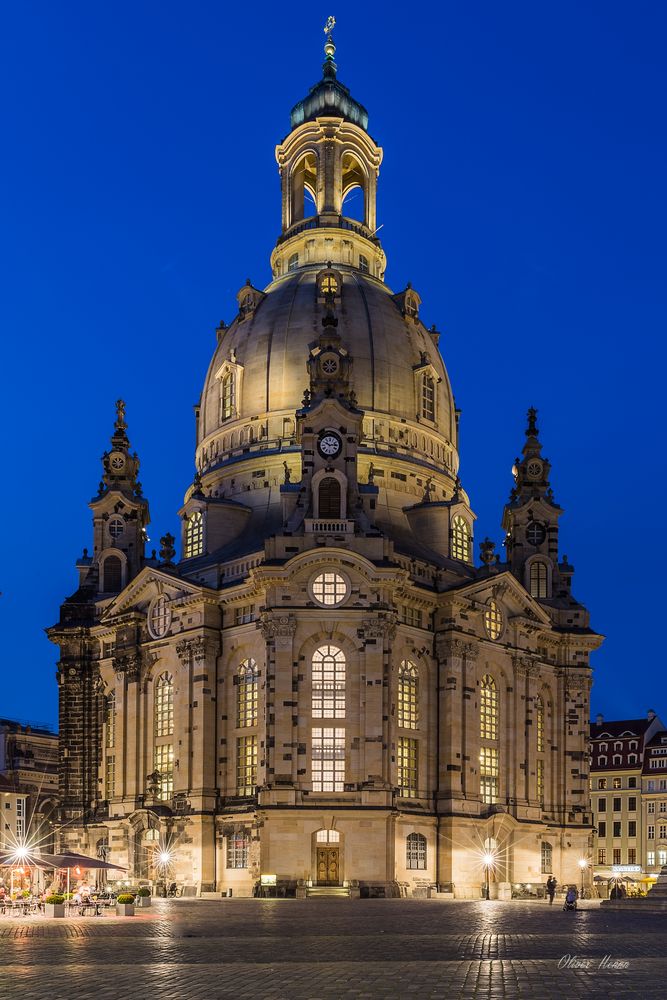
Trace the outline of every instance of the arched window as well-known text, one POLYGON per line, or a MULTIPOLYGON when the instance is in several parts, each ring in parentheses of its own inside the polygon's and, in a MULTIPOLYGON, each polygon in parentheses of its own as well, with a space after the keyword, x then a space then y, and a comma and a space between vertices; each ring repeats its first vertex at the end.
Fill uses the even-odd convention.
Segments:
POLYGON ((256 661, 250 657, 242 661, 238 673, 237 716, 239 728, 253 727, 257 725, 258 719, 258 673, 256 661))
POLYGON ((114 555, 108 555, 104 561, 103 568, 103 582, 102 593, 118 593, 122 588, 122 564, 120 558, 114 555))
POLYGON ((544 752, 544 707, 542 699, 538 694, 535 703, 536 744, 536 748, 537 752, 544 752))
POLYGON ((553 850, 551 844, 543 841, 541 844, 541 874, 551 874, 553 871, 553 850))
POLYGON ((203 554, 203 519, 201 511, 196 511, 188 516, 186 525, 185 538, 185 558, 192 558, 203 554))
POLYGON ((111 693, 106 699, 105 714, 105 745, 108 750, 115 746, 115 694, 111 693))
POLYGON ((329 518, 338 519, 341 515, 341 489, 339 481, 332 477, 326 477, 321 482, 319 488, 319 493, 318 514, 319 518, 329 518))
POLYGON ((548 596, 548 569, 546 564, 540 560, 536 560, 530 566, 530 580, 529 587, 531 596, 538 599, 546 599, 548 596))
POLYGON ((319 843, 340 843, 340 835, 339 831, 331 829, 319 829, 316 834, 316 841, 319 843))
POLYGON ((427 865, 427 844, 426 837, 418 833, 410 833, 406 839, 406 869, 426 869, 427 865))
POLYGON ((173 734, 173 680, 171 674, 164 672, 157 680, 155 686, 154 727, 154 733, 156 737, 165 737, 173 734))
MULTIPOLYGON (((498 694, 494 679, 489 675, 485 675, 481 681, 480 704, 480 738, 488 743, 496 743, 498 736, 498 694)), ((499 754, 497 746, 481 745, 480 750, 480 793, 482 800, 485 804, 492 804, 498 801, 499 779, 499 754)))
POLYGON ((324 645, 315 650, 312 660, 312 717, 316 719, 345 719, 345 712, 346 660, 343 651, 334 645, 324 645))
POLYGON ((435 383, 433 377, 429 374, 423 374, 421 382, 421 413, 422 417, 432 422, 435 421, 435 383))
POLYGON ((452 521, 452 558, 468 562, 470 558, 470 545, 471 541, 469 524, 460 515, 456 515, 452 521))
POLYGON ((359 268, 360 272, 365 273, 369 273, 369 261, 367 257, 360 254, 359 257, 359 268))
POLYGON ((496 740, 498 736, 498 695, 495 682, 491 676, 487 674, 482 678, 481 685, 480 714, 480 738, 487 740, 496 740))
POLYGON ((221 421, 229 419, 235 415, 236 403, 236 380, 234 371, 227 371, 224 375, 221 382, 220 413, 220 417, 221 421))
POLYGON ((299 257, 298 253, 294 253, 289 257, 288 262, 288 271, 292 271, 297 269, 299 265, 299 257))
POLYGON ((408 660, 402 660, 399 668, 398 687, 398 726, 407 729, 418 729, 418 672, 415 664, 408 660))
POLYGON ((503 625, 503 618, 502 611, 493 599, 488 602, 487 608, 484 614, 484 623, 487 634, 492 640, 496 640, 501 636, 503 625))

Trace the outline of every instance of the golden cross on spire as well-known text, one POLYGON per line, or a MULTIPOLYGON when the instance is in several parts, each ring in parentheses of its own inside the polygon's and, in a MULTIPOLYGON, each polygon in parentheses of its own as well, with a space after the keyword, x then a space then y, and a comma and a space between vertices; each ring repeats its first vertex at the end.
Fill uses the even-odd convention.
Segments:
POLYGON ((327 19, 324 29, 324 32, 327 36, 327 41, 330 41, 333 30, 336 24, 336 20, 335 17, 330 15, 327 19))

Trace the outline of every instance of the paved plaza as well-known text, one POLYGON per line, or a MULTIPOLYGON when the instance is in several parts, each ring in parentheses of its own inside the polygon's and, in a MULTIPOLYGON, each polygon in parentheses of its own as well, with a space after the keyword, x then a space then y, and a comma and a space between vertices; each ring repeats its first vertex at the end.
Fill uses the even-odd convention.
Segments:
POLYGON ((226 997, 295 1000, 302 998, 384 998, 515 997, 548 998, 608 997, 667 998, 666 917, 653 914, 629 915, 596 907, 570 914, 544 903, 457 902, 394 900, 228 900, 217 901, 159 900, 130 919, 108 916, 50 920, 42 917, 0 918, 1 996, 7 1000, 114 1000, 121 996, 159 1000, 226 997))

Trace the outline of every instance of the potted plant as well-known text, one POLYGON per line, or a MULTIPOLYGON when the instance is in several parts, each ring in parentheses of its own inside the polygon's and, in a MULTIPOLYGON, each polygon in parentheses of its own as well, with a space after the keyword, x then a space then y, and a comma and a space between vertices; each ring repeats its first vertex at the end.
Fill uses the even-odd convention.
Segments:
POLYGON ((45 916, 50 917, 65 917, 65 897, 61 894, 54 893, 46 897, 45 901, 44 910, 45 916))
POLYGON ((149 888, 145 887, 140 887, 137 892, 135 899, 135 904, 140 907, 147 907, 151 905, 151 893, 149 888))
POLYGON ((130 893, 121 893, 116 900, 116 914, 120 916, 130 916, 134 915, 134 895, 130 893))

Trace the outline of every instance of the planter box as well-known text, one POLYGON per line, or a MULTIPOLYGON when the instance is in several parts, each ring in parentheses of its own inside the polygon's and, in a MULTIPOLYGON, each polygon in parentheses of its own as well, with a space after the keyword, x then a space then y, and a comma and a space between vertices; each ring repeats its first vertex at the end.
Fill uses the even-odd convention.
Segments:
POLYGON ((142 907, 150 907, 151 903, 151 896, 147 897, 137 896, 135 899, 135 906, 142 907))
POLYGON ((59 917, 64 918, 65 914, 65 904, 52 904, 46 903, 44 907, 44 912, 46 917, 59 917))
POLYGON ((121 916, 134 916, 134 904, 122 904, 116 903, 116 915, 121 916))

